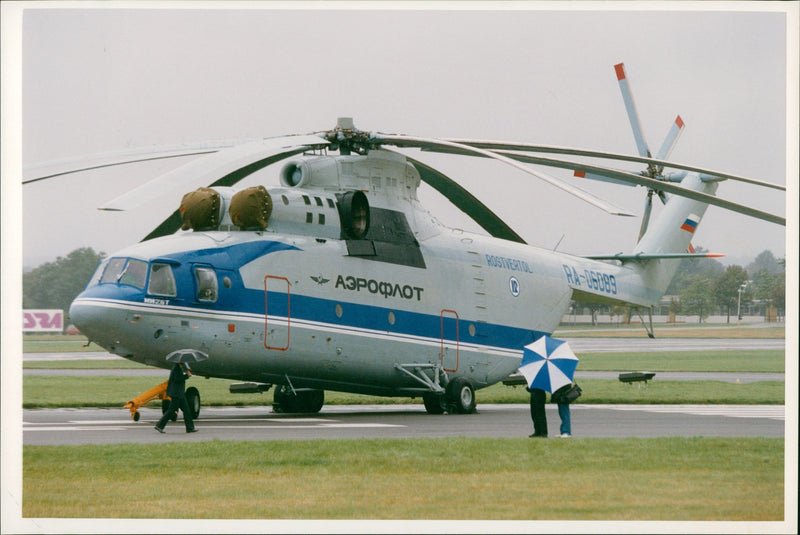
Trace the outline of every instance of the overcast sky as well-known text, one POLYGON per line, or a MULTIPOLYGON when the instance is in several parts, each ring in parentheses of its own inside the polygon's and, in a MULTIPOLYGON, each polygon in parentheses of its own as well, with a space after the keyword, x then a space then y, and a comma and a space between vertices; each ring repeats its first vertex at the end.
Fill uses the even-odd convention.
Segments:
MULTIPOLYGON (((787 107, 787 63, 797 65, 796 50, 787 58, 787 14, 763 10, 764 4, 737 4, 742 11, 612 11, 601 1, 589 10, 498 10, 495 4, 446 4, 447 10, 103 9, 30 9, 23 11, 21 29, 21 146, 24 165, 121 149, 220 139, 264 137, 332 128, 338 116, 352 116, 360 129, 425 136, 497 139, 637 153, 612 65, 625 62, 648 143, 655 153, 677 113, 688 125, 670 159, 786 185, 787 142, 787 107)), ((21 217, 23 262, 29 268, 86 245, 109 254, 142 238, 177 207, 184 191, 166 191, 164 196, 126 214, 96 211, 97 206, 177 165, 163 162, 93 171, 24 186, 21 217)), ((532 244, 578 254, 630 251, 635 244, 641 218, 613 217, 539 180, 495 161, 408 152, 462 182, 532 244)), ((727 263, 746 263, 766 248, 778 257, 786 256, 784 227, 710 207, 696 234, 693 245, 727 254, 727 263)), ((719 187, 718 196, 786 216, 784 193, 728 181, 719 187)), ((641 215, 646 190, 584 181, 581 187, 641 215)), ((477 228, 429 191, 420 196, 444 222, 472 230, 477 228)), ((251 180, 273 182, 277 168, 251 180)), ((574 181, 568 172, 552 170, 548 173, 574 181)), ((639 170, 640 165, 618 164, 619 168, 639 170)), ((796 115, 788 124, 797 134, 796 115)), ((788 89, 796 102, 796 84, 788 89)))

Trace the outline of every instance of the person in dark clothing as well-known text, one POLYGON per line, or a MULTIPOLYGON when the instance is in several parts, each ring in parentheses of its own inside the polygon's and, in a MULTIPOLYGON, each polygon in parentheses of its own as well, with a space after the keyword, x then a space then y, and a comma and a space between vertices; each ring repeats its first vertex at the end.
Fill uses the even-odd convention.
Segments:
POLYGON ((546 392, 543 390, 534 388, 530 388, 530 411, 534 429, 534 433, 529 436, 532 437, 540 437, 545 438, 548 436, 546 415, 545 412, 546 392))
POLYGON ((182 411, 187 434, 196 431, 192 418, 192 414, 185 396, 185 381, 192 375, 188 368, 183 364, 175 364, 171 370, 168 382, 166 394, 171 398, 169 406, 167 410, 155 426, 156 431, 164 434, 164 429, 172 414, 177 414, 178 408, 182 411))

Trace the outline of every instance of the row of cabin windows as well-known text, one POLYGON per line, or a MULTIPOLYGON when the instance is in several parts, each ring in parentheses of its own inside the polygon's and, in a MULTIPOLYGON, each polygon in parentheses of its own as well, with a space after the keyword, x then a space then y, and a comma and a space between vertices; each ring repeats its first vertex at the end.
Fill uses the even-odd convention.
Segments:
MULTIPOLYGON (((99 284, 114 284, 129 285, 143 290, 147 282, 147 293, 151 295, 170 297, 177 297, 177 287, 171 264, 153 262, 149 267, 150 277, 147 281, 148 263, 140 260, 124 258, 112 258, 100 266, 88 286, 99 284)), ((216 272, 211 268, 198 266, 194 268, 194 272, 197 291, 196 297, 198 301, 212 303, 217 301, 218 293, 218 284, 216 272)), ((226 280, 226 286, 231 285, 226 280)))

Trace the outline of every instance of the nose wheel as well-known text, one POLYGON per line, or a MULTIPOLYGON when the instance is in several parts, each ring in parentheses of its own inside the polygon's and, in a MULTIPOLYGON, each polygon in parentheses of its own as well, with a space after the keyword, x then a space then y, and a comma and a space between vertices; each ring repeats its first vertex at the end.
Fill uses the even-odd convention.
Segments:
POLYGON ((453 414, 467 414, 474 413, 476 408, 476 402, 474 388, 469 380, 463 377, 458 377, 449 382, 443 394, 432 392, 423 395, 423 402, 427 412, 430 414, 442 414, 446 412, 453 414))

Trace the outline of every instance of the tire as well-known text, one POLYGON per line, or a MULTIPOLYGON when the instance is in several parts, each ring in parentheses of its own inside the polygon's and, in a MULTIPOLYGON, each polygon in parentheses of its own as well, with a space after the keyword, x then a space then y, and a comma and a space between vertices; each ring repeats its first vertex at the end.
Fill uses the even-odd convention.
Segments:
POLYGON ((273 393, 273 412, 278 413, 285 413, 289 412, 289 397, 291 396, 284 391, 285 386, 276 386, 276 387, 273 393))
POLYGON ((192 419, 197 419, 200 413, 201 401, 199 392, 196 387, 191 387, 187 389, 185 394, 187 403, 191 412, 192 419))
POLYGON ((297 391, 295 395, 289 391, 287 387, 283 386, 276 389, 273 396, 273 411, 277 413, 301 413, 310 414, 319 412, 324 404, 324 390, 303 390, 297 391))
POLYGON ((444 399, 443 395, 434 393, 427 393, 423 395, 423 401, 427 414, 440 415, 445 412, 444 399))
POLYGON ((306 413, 318 413, 324 405, 324 390, 313 390, 301 392, 299 397, 301 412, 306 413))
POLYGON ((449 411, 460 414, 465 414, 474 413, 476 408, 475 391, 470 381, 463 377, 457 377, 448 384, 446 390, 446 399, 449 411))

